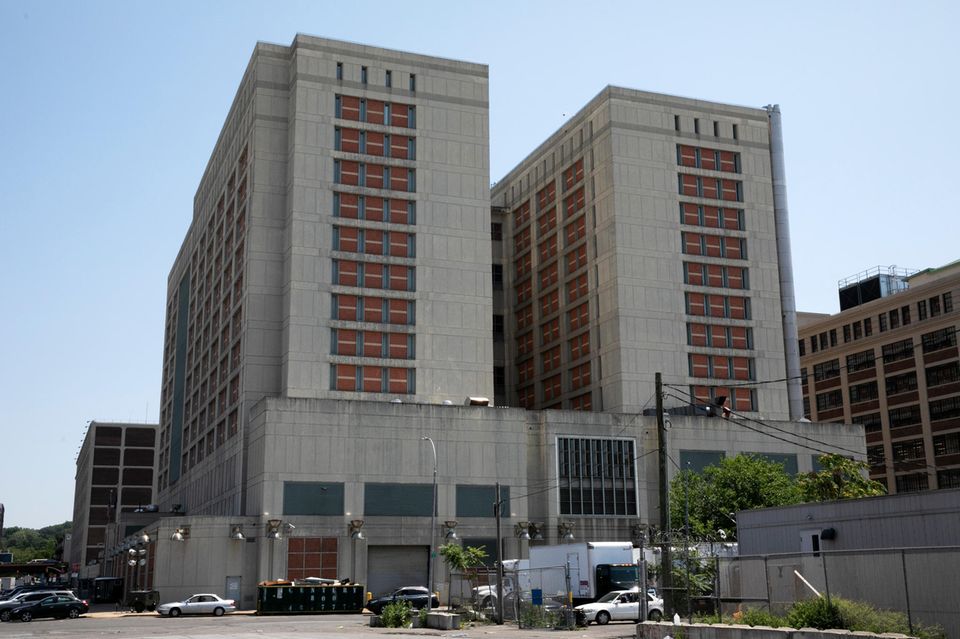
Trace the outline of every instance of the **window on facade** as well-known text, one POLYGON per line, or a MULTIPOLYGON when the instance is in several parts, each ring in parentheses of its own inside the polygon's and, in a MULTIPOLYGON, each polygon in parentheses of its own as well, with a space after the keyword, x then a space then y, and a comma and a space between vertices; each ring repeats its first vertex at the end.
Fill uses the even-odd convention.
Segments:
POLYGON ((840 376, 840 367, 838 358, 827 362, 819 363, 814 366, 814 377, 815 381, 820 381, 840 376))
POLYGON ((922 348, 924 353, 928 353, 950 347, 956 346, 956 329, 950 327, 922 335, 922 348))
POLYGON ((845 324, 842 328, 843 334, 843 339, 844 343, 848 343, 851 339, 851 328, 849 324, 845 324))
POLYGON ((409 77, 409 83, 408 87, 410 91, 416 91, 416 75, 411 73, 409 77))
POLYGON ((929 409, 931 421, 956 418, 960 416, 960 396, 959 396, 929 402, 929 409))
POLYGON ((948 469, 946 470, 939 470, 937 474, 938 489, 960 488, 960 469, 948 469))
POLYGON ((924 473, 913 473, 915 474, 904 475, 896 477, 896 492, 901 493, 914 492, 928 490, 928 476, 924 473))
POLYGON ((942 294, 943 308, 943 313, 949 313, 953 311, 952 298, 952 292, 946 292, 942 294))
POLYGON ((917 376, 915 371, 903 374, 889 377, 885 379, 886 393, 888 396, 906 392, 912 391, 917 389, 917 376))
POLYGON ((895 329, 900 326, 900 322, 899 309, 893 309, 888 312, 889 318, 890 328, 895 329))
POLYGON ((343 63, 337 61, 336 66, 336 79, 338 80, 342 80, 343 78, 343 63))
POLYGON ((933 447, 935 456, 955 455, 960 454, 960 433, 950 433, 948 434, 933 436, 933 447))
POLYGON ((850 386, 849 391, 851 404, 874 400, 878 399, 878 386, 875 380, 874 381, 850 386))
POLYGON ((491 225, 491 240, 496 242, 502 241, 502 224, 494 221, 491 225))
POLYGON ((805 340, 801 338, 798 342, 799 355, 802 357, 806 355, 805 348, 805 340))
POLYGON ((907 461, 919 459, 923 459, 925 455, 923 442, 922 438, 892 443, 892 456, 894 461, 907 461))
POLYGON ((361 83, 366 84, 368 83, 368 69, 366 66, 362 66, 361 69, 361 83))
POLYGON ((933 387, 949 383, 960 381, 960 365, 956 362, 949 363, 925 369, 927 387, 933 387))
POLYGON ((897 428, 915 425, 920 423, 921 418, 919 405, 907 406, 888 410, 888 421, 890 428, 897 428))
POLYGON ((929 306, 929 313, 931 318, 939 316, 941 311, 940 298, 936 296, 929 298, 928 302, 929 306))
POLYGON ((846 365, 848 373, 851 373, 876 367, 875 366, 875 360, 874 351, 870 350, 846 356, 846 365))
POLYGON ((390 70, 386 70, 385 73, 385 86, 389 88, 390 87, 392 87, 392 71, 390 70))
POLYGON ((878 432, 882 431, 882 423, 880 413, 870 413, 868 414, 858 415, 851 417, 851 423, 856 424, 863 425, 865 433, 878 432))
POLYGON ((928 315, 927 306, 927 300, 921 300, 917 302, 918 320, 921 321, 926 320, 928 315))
POLYGON ((883 361, 886 364, 913 357, 913 346, 912 337, 907 339, 882 346, 883 361))
POLYGON ((632 441, 624 440, 562 437, 557 439, 560 515, 637 515, 634 446, 632 441))
POLYGON ((860 321, 857 321, 852 324, 853 330, 853 340, 857 340, 861 339, 863 335, 862 330, 862 325, 860 321))
POLYGON ((903 326, 911 324, 910 306, 906 305, 900 308, 901 322, 903 326))
POLYGON ((886 331, 888 328, 888 322, 886 313, 882 313, 878 315, 879 325, 879 330, 881 333, 886 331))
POLYGON ((836 390, 817 394, 816 397, 817 410, 820 412, 843 407, 843 402, 842 391, 838 389, 836 390))
POLYGON ((501 314, 493 314, 493 335, 494 341, 503 341, 504 337, 504 316, 501 314))
POLYGON ((878 445, 876 446, 871 446, 867 447, 867 461, 870 466, 883 466, 885 461, 884 449, 882 445, 878 445))
POLYGON ((498 264, 492 264, 492 280, 493 290, 503 290, 503 269, 502 265, 498 264))
POLYGON ((870 317, 863 319, 864 336, 869 338, 872 334, 872 321, 870 317))

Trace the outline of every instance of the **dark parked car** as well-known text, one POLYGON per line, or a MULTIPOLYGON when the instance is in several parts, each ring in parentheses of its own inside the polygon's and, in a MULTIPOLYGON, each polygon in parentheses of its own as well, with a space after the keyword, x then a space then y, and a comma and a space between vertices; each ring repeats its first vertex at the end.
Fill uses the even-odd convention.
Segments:
POLYGON ((11 612, 11 619, 19 619, 27 623, 35 618, 76 618, 88 611, 89 607, 86 601, 71 596, 59 595, 53 595, 37 601, 14 608, 11 612))
POLYGON ((72 592, 67 590, 49 590, 45 591, 31 591, 21 592, 6 600, 0 601, 0 621, 10 621, 12 610, 26 604, 36 602, 54 595, 74 596, 72 592))
MULTIPOLYGON (((417 609, 425 608, 427 606, 429 590, 425 587, 402 587, 391 594, 372 599, 366 604, 366 608, 375 614, 380 615, 384 607, 392 602, 404 601, 408 602, 412 608, 417 609)), ((439 607, 439 603, 436 593, 431 596, 431 607, 435 608, 439 607)))

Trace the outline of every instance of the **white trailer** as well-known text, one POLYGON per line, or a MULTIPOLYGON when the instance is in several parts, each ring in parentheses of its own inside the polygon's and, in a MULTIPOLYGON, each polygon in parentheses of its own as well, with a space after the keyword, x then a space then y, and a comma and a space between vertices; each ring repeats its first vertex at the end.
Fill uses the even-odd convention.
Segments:
MULTIPOLYGON (((607 592, 622 586, 627 588, 637 586, 636 577, 632 576, 632 584, 628 585, 622 579, 610 581, 611 575, 621 571, 633 576, 628 566, 635 563, 633 545, 629 542, 581 542, 543 546, 531 546, 529 552, 529 564, 531 570, 564 567, 569 571, 569 585, 573 603, 579 603, 593 601, 607 592)), ((557 578, 543 584, 544 596, 553 596, 567 592, 567 583, 553 583, 557 578)), ((559 571, 553 571, 554 575, 560 576, 559 571)))

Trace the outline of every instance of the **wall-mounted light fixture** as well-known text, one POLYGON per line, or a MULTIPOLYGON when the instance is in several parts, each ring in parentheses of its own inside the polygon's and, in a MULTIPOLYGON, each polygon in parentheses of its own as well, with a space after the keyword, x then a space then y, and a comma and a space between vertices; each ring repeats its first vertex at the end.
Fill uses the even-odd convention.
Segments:
POLYGON ((529 522, 529 528, 530 537, 531 541, 543 541, 543 528, 544 524, 541 522, 529 522))
POLYGON ((459 523, 455 520, 449 520, 444 522, 445 532, 445 539, 449 541, 454 541, 458 539, 458 536, 456 532, 456 528, 459 523))
POLYGON ((532 538, 529 531, 530 523, 525 521, 521 521, 515 525, 514 532, 515 536, 519 539, 523 541, 528 541, 532 538))
POLYGON ((574 523, 569 521, 560 520, 558 523, 558 534, 560 537, 562 542, 568 543, 574 541, 575 538, 573 533, 574 523))
POLYGON ((245 540, 245 536, 242 530, 242 525, 232 525, 230 534, 229 535, 229 539, 237 541, 241 541, 245 540))
POLYGON ((366 539, 362 529, 364 525, 364 520, 360 519, 350 520, 349 527, 350 538, 355 541, 360 541, 366 539))
POLYGON ((266 538, 274 540, 279 540, 281 537, 280 528, 283 520, 277 519, 271 519, 267 521, 266 538))
POLYGON ((189 539, 190 530, 189 526, 182 526, 176 528, 175 532, 170 536, 171 540, 179 542, 184 542, 188 537, 189 539))

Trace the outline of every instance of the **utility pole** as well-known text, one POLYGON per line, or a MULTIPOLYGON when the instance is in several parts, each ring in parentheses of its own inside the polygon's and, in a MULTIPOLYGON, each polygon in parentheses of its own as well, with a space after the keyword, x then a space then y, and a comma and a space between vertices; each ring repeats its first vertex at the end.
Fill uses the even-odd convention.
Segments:
POLYGON ((497 625, 503 625, 503 575, 502 552, 501 523, 501 518, 502 504, 500 483, 496 482, 496 501, 494 505, 494 510, 496 525, 496 535, 497 545, 496 549, 497 593, 496 607, 497 625))
POLYGON ((662 537, 661 568, 661 581, 662 597, 664 601, 665 611, 673 612, 672 583, 671 539, 669 522, 668 479, 667 467, 666 432, 664 416, 662 384, 662 377, 660 372, 655 372, 656 413, 658 438, 659 494, 660 529, 662 537))

